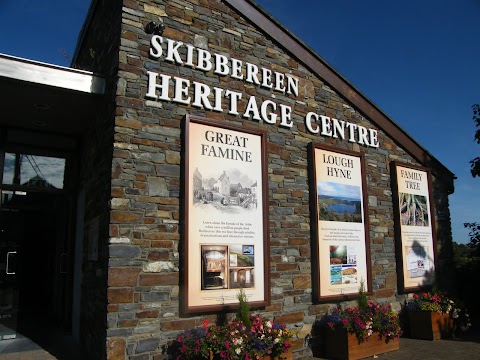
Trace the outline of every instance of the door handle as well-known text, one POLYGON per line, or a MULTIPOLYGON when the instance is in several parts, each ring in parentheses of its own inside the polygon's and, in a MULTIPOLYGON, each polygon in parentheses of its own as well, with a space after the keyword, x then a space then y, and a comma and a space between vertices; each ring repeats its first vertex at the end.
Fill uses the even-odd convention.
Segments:
POLYGON ((69 255, 65 252, 62 252, 60 256, 60 274, 67 274, 67 255, 69 255))
POLYGON ((15 251, 12 252, 7 252, 6 257, 6 274, 9 275, 14 275, 16 274, 14 270, 12 271, 10 271, 9 267, 9 263, 10 257, 18 253, 15 251))

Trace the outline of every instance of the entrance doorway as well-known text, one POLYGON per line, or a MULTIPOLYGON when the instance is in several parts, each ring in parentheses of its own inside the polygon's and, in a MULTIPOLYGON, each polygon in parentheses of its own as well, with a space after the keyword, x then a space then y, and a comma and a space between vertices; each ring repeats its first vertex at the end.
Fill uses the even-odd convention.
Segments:
POLYGON ((59 157, 32 155, 18 151, 4 152, 0 209, 0 354, 7 354, 37 350, 46 350, 53 355, 63 351, 65 341, 72 332, 72 301, 73 263, 75 219, 74 202, 70 194, 64 188, 66 158, 59 157))
POLYGON ((17 338, 27 338, 41 346, 46 346, 45 342, 52 338, 54 334, 69 332, 71 327, 71 278, 70 274, 71 254, 69 237, 69 205, 65 195, 48 193, 4 190, 2 194, 2 203, 0 211, 0 251, 2 271, 0 277, 0 334, 3 340, 11 340, 17 338))
MULTIPOLYGON (((91 73, 2 55, 0 61, 3 66, 0 72, 0 88, 9 90, 2 93, 3 106, 0 121, 0 192, 4 203, 0 212, 0 223, 10 235, 8 239, 0 231, 0 360, 9 336, 16 335, 16 340, 38 323, 34 317, 43 317, 47 319, 40 324, 43 328, 43 333, 51 333, 50 325, 67 333, 73 333, 74 342, 80 342, 82 311, 81 303, 82 293, 83 239, 85 204, 85 194, 80 187, 81 172, 79 162, 82 154, 90 153, 90 149, 82 149, 82 144, 94 122, 104 110, 104 79, 91 73), (2 326, 15 330, 2 333, 2 326)), ((61 358, 74 359, 70 354, 61 358)))

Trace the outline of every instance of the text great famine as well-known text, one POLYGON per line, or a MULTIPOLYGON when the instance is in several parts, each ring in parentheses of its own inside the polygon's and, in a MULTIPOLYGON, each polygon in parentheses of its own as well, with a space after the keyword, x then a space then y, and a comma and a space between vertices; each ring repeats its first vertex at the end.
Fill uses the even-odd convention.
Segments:
POLYGON ((207 130, 204 135, 205 139, 210 144, 201 144, 201 155, 212 157, 248 162, 252 162, 252 153, 245 150, 247 147, 248 138, 246 137, 233 135, 216 131, 207 130), (220 145, 226 145, 230 147, 224 147, 220 145))

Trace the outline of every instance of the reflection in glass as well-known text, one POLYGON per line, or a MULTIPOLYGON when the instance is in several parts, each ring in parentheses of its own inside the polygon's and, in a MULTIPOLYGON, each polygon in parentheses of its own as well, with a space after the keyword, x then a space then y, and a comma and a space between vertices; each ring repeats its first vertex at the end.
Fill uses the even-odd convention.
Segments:
POLYGON ((5 153, 4 168, 3 179, 2 183, 5 184, 13 184, 14 174, 15 163, 16 155, 11 153, 5 153))
POLYGON ((64 185, 64 176, 66 159, 51 157, 23 154, 5 153, 4 170, 3 179, 2 183, 10 185, 16 184, 31 187, 55 189, 63 189, 64 185))

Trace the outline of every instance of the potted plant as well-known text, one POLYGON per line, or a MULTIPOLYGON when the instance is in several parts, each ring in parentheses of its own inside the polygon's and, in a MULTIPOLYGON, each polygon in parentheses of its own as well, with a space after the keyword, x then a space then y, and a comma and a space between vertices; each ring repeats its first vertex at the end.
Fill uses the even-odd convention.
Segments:
POLYGON ((454 336, 456 331, 465 331, 471 326, 467 310, 462 308, 444 292, 436 291, 432 292, 423 292, 419 294, 414 294, 411 300, 407 302, 407 306, 410 335, 413 338, 429 340, 437 340, 441 338, 448 338, 454 336))
POLYGON ((223 325, 209 324, 206 320, 201 327, 190 329, 177 336, 167 347, 167 355, 169 359, 179 360, 188 359, 219 359, 226 360, 243 359, 247 360, 256 359, 292 359, 291 347, 292 333, 283 325, 276 324, 258 314, 251 314, 243 289, 239 295, 240 306, 235 320, 223 325))
POLYGON ((311 337, 309 342, 314 352, 318 351, 323 356, 336 359, 359 359, 399 349, 399 337, 402 332, 397 314, 391 309, 390 305, 381 305, 373 301, 368 300, 364 291, 364 286, 362 282, 357 300, 357 307, 348 307, 344 309, 340 307, 335 308, 314 324, 311 337))

